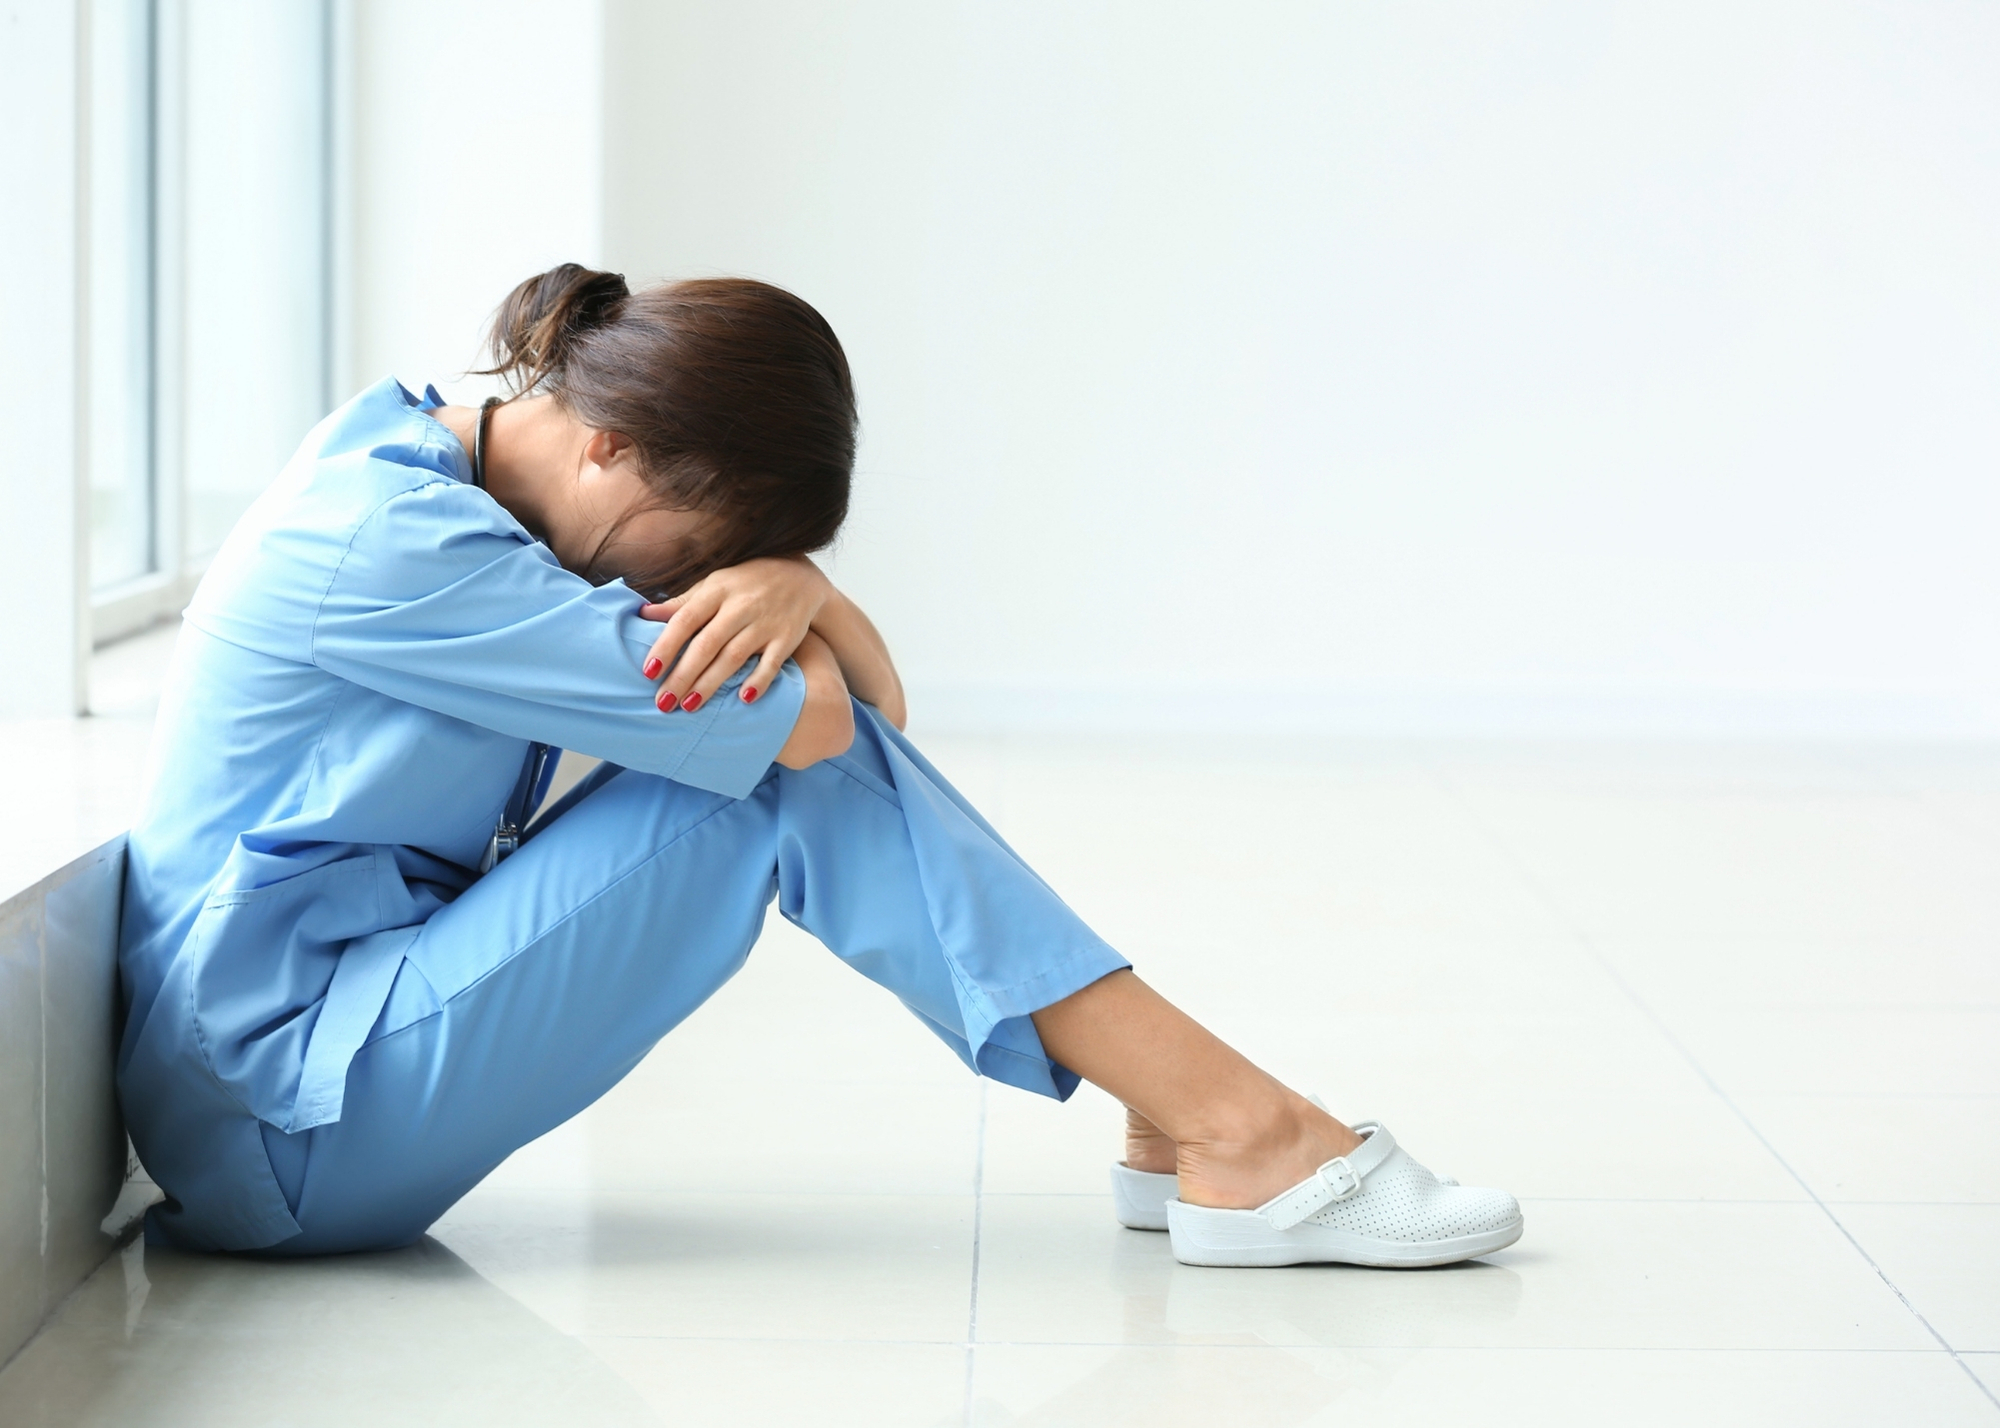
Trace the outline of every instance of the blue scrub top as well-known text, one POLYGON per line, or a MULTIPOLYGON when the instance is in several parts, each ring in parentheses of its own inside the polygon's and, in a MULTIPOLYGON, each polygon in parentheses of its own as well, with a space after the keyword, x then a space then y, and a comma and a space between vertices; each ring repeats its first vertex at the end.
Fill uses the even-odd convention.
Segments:
POLYGON ((661 714, 640 668, 660 627, 639 617, 642 598, 621 582, 595 587, 567 570, 487 493, 471 485, 468 457, 453 434, 428 414, 437 404, 386 378, 328 416, 232 532, 190 604, 156 723, 144 810, 130 837, 120 956, 128 1011, 118 1070, 129 1117, 160 1140, 205 1097, 292 1133, 338 1119, 348 1063, 379 1015, 405 948, 426 919, 468 887, 534 742, 550 743, 734 798, 750 793, 788 737, 804 700, 804 681, 793 664, 754 705, 718 695, 694 713, 661 714))

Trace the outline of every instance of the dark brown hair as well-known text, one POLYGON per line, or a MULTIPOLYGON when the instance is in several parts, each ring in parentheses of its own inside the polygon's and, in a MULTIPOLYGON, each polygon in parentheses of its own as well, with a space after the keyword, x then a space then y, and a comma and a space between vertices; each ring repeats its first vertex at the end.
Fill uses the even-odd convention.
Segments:
POLYGON ((849 366, 833 329, 814 308, 788 291, 746 278, 681 280, 630 293, 622 276, 565 263, 518 285, 498 309, 489 338, 494 364, 483 372, 503 377, 515 393, 545 392, 589 427, 621 433, 634 443, 641 470, 662 507, 703 512, 711 518, 700 549, 663 552, 656 566, 627 579, 649 597, 677 593, 710 571, 762 556, 799 555, 826 547, 838 533, 847 512, 858 421, 849 366))

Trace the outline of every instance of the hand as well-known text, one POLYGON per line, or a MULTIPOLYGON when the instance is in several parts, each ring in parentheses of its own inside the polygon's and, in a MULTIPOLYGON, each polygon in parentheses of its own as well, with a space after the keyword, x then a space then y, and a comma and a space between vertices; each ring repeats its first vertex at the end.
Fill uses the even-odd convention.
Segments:
POLYGON ((661 680, 656 700, 663 711, 699 708, 732 675, 755 657, 759 663, 743 683, 740 697, 750 703, 773 682, 784 662, 796 652, 834 587, 813 563, 802 558, 764 558, 716 571, 674 599, 641 607, 642 617, 666 622, 643 667, 645 678, 661 680), (684 643, 670 670, 665 664, 684 643))
POLYGON ((788 740, 776 756, 779 763, 791 769, 803 769, 819 761, 846 753, 855 736, 854 706, 838 662, 828 644, 818 634, 809 634, 794 653, 806 686, 806 698, 788 740))

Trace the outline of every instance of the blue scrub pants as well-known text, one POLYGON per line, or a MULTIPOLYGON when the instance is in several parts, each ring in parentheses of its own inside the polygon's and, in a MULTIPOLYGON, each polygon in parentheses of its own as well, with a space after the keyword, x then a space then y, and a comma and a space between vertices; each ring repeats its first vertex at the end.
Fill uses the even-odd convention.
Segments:
POLYGON ((857 702, 855 744, 848 754, 799 772, 775 766, 750 796, 736 800, 627 770, 596 781, 559 805, 517 853, 431 918, 408 951, 383 1012, 349 1067, 341 1119, 292 1136, 261 1126, 272 1171, 302 1233, 263 1252, 311 1255, 409 1244, 514 1150, 577 1114, 629 1073, 650 1049, 742 967, 775 894, 782 914, 903 1002, 978 1072, 1029 1090, 1066 1098, 1077 1078, 1047 1059, 1028 1015, 1129 964, 1082 923, 891 725, 857 702))

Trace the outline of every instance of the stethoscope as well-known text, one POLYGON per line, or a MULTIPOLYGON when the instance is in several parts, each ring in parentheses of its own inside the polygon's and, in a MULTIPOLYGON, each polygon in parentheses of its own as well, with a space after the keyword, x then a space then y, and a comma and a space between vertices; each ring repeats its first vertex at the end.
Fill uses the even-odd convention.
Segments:
POLYGON ((485 874, 518 849, 524 838, 523 830, 546 796, 555 774, 560 752, 550 744, 531 743, 528 757, 500 820, 496 826, 481 862, 478 872, 485 874))
MULTIPOLYGON (((483 875, 518 849, 522 841, 526 825, 545 797, 552 782, 561 751, 546 743, 532 743, 522 771, 485 851, 479 869, 483 875)), ((501 398, 493 395, 482 402, 476 424, 471 462, 473 485, 485 491, 484 446, 488 423, 492 410, 503 402, 501 398)))

